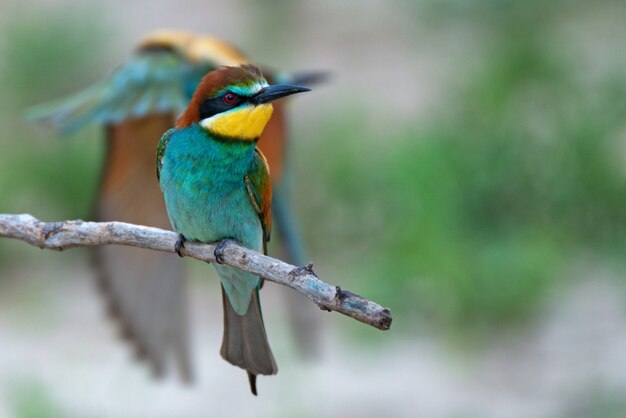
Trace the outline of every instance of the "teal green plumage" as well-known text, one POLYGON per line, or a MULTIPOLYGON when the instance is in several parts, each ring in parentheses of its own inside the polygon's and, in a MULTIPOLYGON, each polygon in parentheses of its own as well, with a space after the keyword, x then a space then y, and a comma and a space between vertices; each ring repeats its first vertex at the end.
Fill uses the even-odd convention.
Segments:
POLYGON ((74 133, 89 123, 106 124, 116 124, 128 119, 141 118, 151 114, 160 114, 177 113, 185 109, 192 92, 207 69, 206 66, 192 65, 181 56, 170 51, 163 50, 138 53, 117 69, 111 77, 95 84, 73 96, 30 108, 27 112, 27 118, 45 120, 64 134, 74 133))
MULTIPOLYGON (((184 235, 187 240, 202 242, 214 242, 230 236, 247 247, 259 251, 263 250, 263 227, 249 195, 245 182, 245 176, 251 172, 255 176, 263 176, 257 171, 266 170, 255 150, 255 143, 247 141, 231 142, 219 141, 211 138, 207 132, 197 124, 186 128, 169 130, 164 136, 161 143, 167 143, 162 152, 160 175, 160 183, 163 190, 169 217, 174 230, 184 235)), ((223 286, 235 311, 241 315, 246 313, 252 292, 258 287, 259 278, 228 266, 216 265, 223 286)))

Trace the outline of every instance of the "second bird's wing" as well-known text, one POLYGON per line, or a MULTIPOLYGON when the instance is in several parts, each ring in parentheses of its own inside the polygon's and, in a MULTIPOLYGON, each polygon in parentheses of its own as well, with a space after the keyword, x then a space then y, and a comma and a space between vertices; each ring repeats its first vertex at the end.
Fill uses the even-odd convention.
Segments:
POLYGON ((26 118, 34 120, 39 120, 49 124, 63 134, 72 133, 89 124, 114 125, 129 119, 135 119, 157 114, 175 114, 183 110, 188 102, 186 83, 193 68, 177 54, 168 50, 140 50, 109 77, 71 96, 32 107, 26 111, 26 118))
MULTIPOLYGON (((137 52, 108 78, 70 97, 41 105, 28 110, 28 117, 46 122, 63 134, 71 133, 89 124, 103 125, 105 129, 107 147, 101 182, 94 210, 94 218, 99 221, 121 221, 169 229, 169 224, 162 197, 154 171, 154 158, 159 139, 166 130, 173 127, 175 115, 187 106, 190 74, 197 69, 192 68, 171 49, 145 49, 137 52)), ((184 380, 192 380, 192 370, 188 343, 187 304, 181 260, 175 256, 134 248, 109 246, 95 248, 93 252, 99 284, 111 313, 121 327, 123 334, 135 348, 137 356, 146 360, 157 375, 166 374, 168 363, 175 362, 184 380)))
MULTIPOLYGON (((186 288, 183 271, 182 260, 178 256, 143 249, 118 246, 94 247, 94 252, 99 284, 112 315, 120 326, 123 334, 135 348, 138 358, 146 360, 157 376, 166 374, 169 366, 173 363, 184 380, 189 381, 193 379, 188 330, 186 288)), ((109 221, 113 220, 170 229, 163 198, 155 172, 154 159, 157 143, 163 132, 173 125, 174 115, 153 115, 153 116, 125 121, 107 128, 107 156, 95 210, 95 218, 99 221, 109 221)))

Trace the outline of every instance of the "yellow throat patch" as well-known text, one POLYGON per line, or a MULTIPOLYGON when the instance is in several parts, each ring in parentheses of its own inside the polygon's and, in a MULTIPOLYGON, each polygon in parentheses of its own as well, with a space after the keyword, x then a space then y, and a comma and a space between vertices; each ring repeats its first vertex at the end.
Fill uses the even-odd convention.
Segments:
POLYGON ((267 103, 259 105, 248 105, 236 108, 226 112, 217 114, 200 121, 200 125, 210 133, 219 136, 251 141, 259 138, 263 131, 273 112, 273 108, 271 104, 267 103))

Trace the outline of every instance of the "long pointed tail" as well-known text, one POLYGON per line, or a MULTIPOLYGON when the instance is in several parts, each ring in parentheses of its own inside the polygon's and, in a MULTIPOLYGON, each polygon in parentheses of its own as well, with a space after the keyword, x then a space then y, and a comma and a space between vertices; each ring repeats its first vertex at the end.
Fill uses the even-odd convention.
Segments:
POLYGON ((220 352, 222 357, 232 364, 247 370, 252 393, 257 396, 256 385, 256 376, 260 374, 265 375, 271 375, 276 374, 278 370, 268 341, 262 317, 258 294, 258 290, 252 293, 252 299, 245 315, 238 315, 231 305, 225 291, 222 286, 222 294, 224 314, 224 330, 222 346, 220 352))

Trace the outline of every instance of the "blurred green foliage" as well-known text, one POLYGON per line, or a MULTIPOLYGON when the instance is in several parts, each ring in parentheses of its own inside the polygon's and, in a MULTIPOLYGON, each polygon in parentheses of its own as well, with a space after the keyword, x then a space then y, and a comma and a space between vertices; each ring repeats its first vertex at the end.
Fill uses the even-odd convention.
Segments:
POLYGON ((406 125, 404 133, 375 138, 361 121, 381 118, 352 103, 353 117, 339 126, 327 125, 296 152, 317 163, 306 168, 299 187, 311 197, 300 208, 314 231, 315 250, 331 258, 339 254, 345 257, 342 277, 353 277, 354 283, 366 295, 392 308, 396 315, 395 326, 417 331, 422 323, 469 336, 483 335, 527 319, 540 310, 541 302, 566 278, 566 270, 582 251, 623 260, 626 247, 626 185, 624 129, 626 72, 615 67, 595 80, 580 79, 574 63, 554 48, 546 28, 557 23, 546 16, 535 22, 515 13, 505 16, 519 24, 506 25, 501 21, 490 28, 500 35, 492 39, 482 66, 464 76, 451 93, 448 107, 422 129, 406 125), (529 24, 522 30, 518 18, 529 24))
POLYGON ((616 388, 608 387, 598 384, 594 382, 590 382, 589 386, 581 393, 576 394, 569 403, 564 412, 559 415, 565 418, 617 418, 626 416, 626 401, 623 395, 623 391, 616 388))
POLYGON ((39 382, 27 380, 21 380, 14 384, 9 394, 9 399, 11 408, 11 412, 15 418, 52 418, 66 416, 62 414, 60 408, 52 397, 48 388, 39 382))

